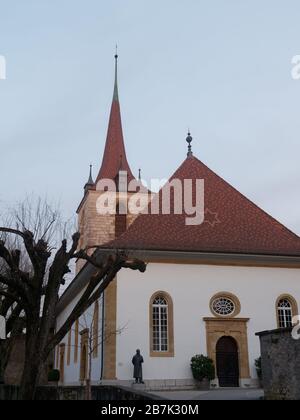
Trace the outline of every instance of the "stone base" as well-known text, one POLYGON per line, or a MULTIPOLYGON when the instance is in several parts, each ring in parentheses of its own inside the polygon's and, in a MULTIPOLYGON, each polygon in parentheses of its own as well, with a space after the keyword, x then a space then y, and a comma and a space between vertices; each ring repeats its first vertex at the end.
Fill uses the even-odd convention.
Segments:
POLYGON ((153 391, 165 391, 180 390, 184 390, 195 389, 196 385, 194 379, 183 379, 173 380, 167 379, 169 380, 144 380, 145 384, 136 384, 132 381, 121 380, 111 381, 101 381, 101 384, 106 385, 118 385, 128 387, 132 387, 136 389, 142 390, 153 391))
POLYGON ((146 388, 146 384, 142 384, 133 382, 131 386, 134 390, 144 391, 148 388, 146 388))
MULTIPOLYGON (((194 379, 169 379, 165 380, 144 380, 145 384, 137 384, 132 380, 103 380, 99 382, 93 381, 91 385, 116 385, 131 388, 142 391, 165 391, 186 390, 190 390, 197 389, 196 383, 194 379)), ((249 378, 250 379, 240 379, 240 388, 259 388, 258 380, 249 378)), ((210 383, 210 389, 219 389, 219 384, 218 379, 216 379, 210 383)))

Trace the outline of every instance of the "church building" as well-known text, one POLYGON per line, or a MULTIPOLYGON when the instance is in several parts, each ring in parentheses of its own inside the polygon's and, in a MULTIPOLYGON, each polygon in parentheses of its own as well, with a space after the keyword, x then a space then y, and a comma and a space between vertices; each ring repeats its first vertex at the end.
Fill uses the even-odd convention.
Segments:
MULTIPOLYGON (((133 380, 132 357, 139 348, 144 358, 143 374, 147 389, 170 389, 188 387, 194 384, 190 364, 191 358, 198 353, 213 359, 216 369, 216 378, 212 385, 219 387, 254 387, 259 385, 254 361, 260 356, 260 344, 256 332, 292 326, 292 318, 297 315, 300 302, 300 238, 257 206, 201 162, 192 152, 192 136, 188 135, 188 154, 169 180, 180 180, 184 194, 189 179, 194 187, 197 180, 203 180, 204 190, 203 217, 200 224, 187 223, 187 214, 178 212, 171 193, 171 211, 166 215, 161 206, 165 186, 156 195, 144 188, 140 193, 141 209, 140 214, 123 211, 134 193, 116 189, 116 214, 99 214, 97 203, 99 198, 110 190, 101 187, 103 179, 119 183, 123 176, 127 184, 135 180, 141 184, 140 176, 136 179, 127 160, 122 128, 117 79, 117 55, 115 61, 115 84, 103 160, 95 183, 91 173, 84 190, 84 196, 77 211, 82 248, 101 245, 102 249, 95 251, 108 253, 121 250, 148 263, 146 273, 122 269, 100 299, 76 323, 55 352, 55 363, 61 374, 61 382, 66 385, 82 384, 90 376, 94 384, 113 382, 131 384, 133 380), (149 210, 153 201, 159 208, 154 214, 149 210)), ((60 299, 57 316, 57 328, 62 325, 79 299, 95 269, 89 264, 78 263, 76 276, 60 299)))

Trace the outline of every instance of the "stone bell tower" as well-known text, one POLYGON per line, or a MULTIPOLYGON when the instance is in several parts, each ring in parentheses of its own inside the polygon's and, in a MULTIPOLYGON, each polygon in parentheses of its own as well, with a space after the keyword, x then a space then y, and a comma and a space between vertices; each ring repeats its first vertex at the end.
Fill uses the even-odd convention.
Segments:
MULTIPOLYGON (((120 184, 120 177, 125 177, 127 184, 134 180, 139 184, 141 180, 136 180, 128 164, 123 136, 119 98, 118 89, 118 56, 116 53, 115 58, 115 77, 113 97, 111 108, 105 148, 101 167, 95 182, 93 180, 91 167, 89 178, 84 188, 84 196, 77 211, 79 230, 81 234, 79 248, 89 248, 89 253, 93 252, 93 247, 110 241, 123 234, 137 216, 124 211, 124 206, 127 210, 130 193, 125 193, 117 188, 120 184), (104 194, 110 194, 114 194, 116 210, 114 214, 99 214, 97 207, 98 200, 104 194), (103 180, 108 180, 113 182, 116 187, 115 191, 110 192, 110 189, 101 187, 103 180)), ((105 332, 116 331, 117 282, 115 279, 106 290, 104 294, 105 318, 105 332)), ((115 379, 116 366, 115 365, 116 341, 115 334, 111 334, 113 335, 104 343, 104 379, 115 379)), ((149 193, 145 193, 144 200, 146 206, 148 204, 150 197, 149 193)), ((77 272, 79 272, 84 264, 83 260, 77 263, 77 272)))
MULTIPOLYGON (((113 97, 111 108, 105 148, 101 167, 95 182, 93 181, 91 169, 89 178, 84 188, 84 196, 77 211, 78 215, 79 230, 81 234, 80 248, 84 248, 102 244, 110 241, 121 235, 133 221, 136 216, 124 213, 124 209, 120 211, 121 202, 123 207, 127 205, 122 198, 122 193, 118 191, 119 180, 120 174, 126 174, 128 183, 135 179, 127 160, 126 152, 123 135, 118 88, 118 56, 116 53, 115 58, 115 77, 113 97), (116 183, 116 214, 102 215, 97 211, 97 201, 100 195, 105 192, 98 188, 102 180, 110 180, 116 183)), ((82 268, 79 265, 78 269, 82 268)))

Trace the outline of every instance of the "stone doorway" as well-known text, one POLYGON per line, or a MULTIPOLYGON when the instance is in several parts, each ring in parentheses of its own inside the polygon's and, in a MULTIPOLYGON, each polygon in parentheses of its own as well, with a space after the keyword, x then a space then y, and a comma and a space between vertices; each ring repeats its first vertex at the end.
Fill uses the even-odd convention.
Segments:
MULTIPOLYGON (((204 318, 206 326, 207 354, 214 362, 217 371, 217 344, 222 337, 231 337, 236 343, 238 354, 238 367, 239 381, 238 386, 243 386, 251 382, 250 374, 248 349, 247 324, 250 318, 204 318)), ((217 379, 216 386, 220 385, 217 379)))
POLYGON ((239 387, 239 363, 238 346, 236 341, 232 337, 228 336, 222 336, 218 341, 216 347, 216 369, 220 387, 239 387))

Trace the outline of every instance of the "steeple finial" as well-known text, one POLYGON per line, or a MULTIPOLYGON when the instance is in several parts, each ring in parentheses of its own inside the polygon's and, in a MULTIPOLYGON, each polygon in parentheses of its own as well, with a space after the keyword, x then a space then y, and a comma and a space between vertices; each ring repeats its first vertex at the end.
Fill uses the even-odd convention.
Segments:
POLYGON ((186 139, 186 140, 188 144, 188 151, 187 156, 189 157, 193 156, 192 148, 191 144, 193 139, 191 135, 190 131, 188 131, 188 135, 186 139))
POLYGON ((139 169, 139 175, 138 178, 140 182, 141 180, 141 169, 139 169))
POLYGON ((114 101, 118 101, 119 100, 118 93, 118 48, 116 44, 115 61, 115 77, 114 90, 113 99, 114 101))
POLYGON ((94 165, 90 164, 90 170, 88 183, 89 185, 94 184, 93 178, 92 176, 92 172, 93 166, 94 165))
POLYGON ((93 179, 92 172, 93 165, 91 163, 90 166, 89 177, 87 182, 84 187, 85 191, 89 190, 92 186, 93 188, 95 184, 93 179))

